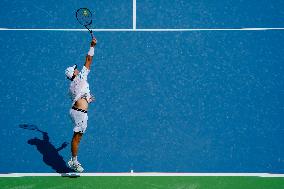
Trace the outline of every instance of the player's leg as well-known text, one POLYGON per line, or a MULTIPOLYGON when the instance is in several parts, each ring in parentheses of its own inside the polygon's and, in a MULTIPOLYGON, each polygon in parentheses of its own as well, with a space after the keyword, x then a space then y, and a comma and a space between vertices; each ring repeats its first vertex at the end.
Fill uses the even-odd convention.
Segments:
POLYGON ((71 145, 71 149, 72 157, 77 157, 78 152, 79 144, 81 140, 83 133, 75 132, 74 133, 72 139, 71 145))
POLYGON ((82 137, 83 133, 75 132, 74 133, 72 138, 71 147, 71 151, 72 155, 71 159, 68 163, 69 167, 73 169, 77 172, 83 172, 84 169, 83 168, 77 159, 78 150, 80 141, 82 137))
POLYGON ((82 136, 85 131, 87 127, 87 122, 88 118, 87 113, 85 113, 71 109, 70 112, 71 118, 73 122, 74 126, 73 132, 74 131, 71 143, 71 152, 72 156, 70 162, 69 160, 68 164, 70 167, 71 168, 78 172, 82 172, 84 170, 83 168, 77 159, 79 144, 81 140, 82 136))

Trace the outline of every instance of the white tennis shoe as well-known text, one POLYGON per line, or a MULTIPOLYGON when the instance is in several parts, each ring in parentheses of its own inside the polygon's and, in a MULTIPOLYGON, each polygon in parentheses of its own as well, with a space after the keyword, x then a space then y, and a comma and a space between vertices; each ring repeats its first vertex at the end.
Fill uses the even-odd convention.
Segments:
POLYGON ((69 162, 68 160, 68 164, 70 168, 75 170, 77 172, 83 172, 84 170, 80 163, 77 161, 73 161, 72 158, 69 162))

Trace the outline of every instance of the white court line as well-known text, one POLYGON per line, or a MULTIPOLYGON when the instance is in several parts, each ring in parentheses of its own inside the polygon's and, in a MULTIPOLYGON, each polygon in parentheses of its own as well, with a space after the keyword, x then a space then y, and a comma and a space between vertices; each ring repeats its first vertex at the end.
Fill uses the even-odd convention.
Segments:
POLYGON ((136 0, 133 0, 133 30, 136 30, 136 0))
POLYGON ((222 177, 275 177, 284 178, 284 174, 279 174, 259 173, 156 173, 152 172, 154 173, 66 173, 62 174, 56 173, 14 173, 0 174, 0 177, 17 177, 36 176, 36 177, 43 176, 179 176, 200 177, 217 177, 215 176, 222 177))
MULTIPOLYGON (((181 32, 200 31, 257 31, 276 30, 284 30, 284 28, 204 28, 188 29, 184 28, 176 29, 172 28, 146 29, 99 29, 93 28, 95 29, 91 29, 95 32, 181 32)), ((0 28, 0 31, 66 31, 71 32, 76 31, 80 32, 82 31, 86 32, 89 30, 85 29, 81 29, 61 28, 62 29, 56 28, 0 28)))

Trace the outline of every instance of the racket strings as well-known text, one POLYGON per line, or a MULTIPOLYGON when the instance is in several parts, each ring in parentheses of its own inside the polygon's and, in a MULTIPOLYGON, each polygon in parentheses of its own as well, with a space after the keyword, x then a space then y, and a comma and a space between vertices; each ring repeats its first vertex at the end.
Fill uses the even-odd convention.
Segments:
POLYGON ((91 24, 92 22, 92 14, 89 9, 85 8, 82 8, 78 9, 76 13, 76 17, 78 21, 81 25, 87 26, 91 24))

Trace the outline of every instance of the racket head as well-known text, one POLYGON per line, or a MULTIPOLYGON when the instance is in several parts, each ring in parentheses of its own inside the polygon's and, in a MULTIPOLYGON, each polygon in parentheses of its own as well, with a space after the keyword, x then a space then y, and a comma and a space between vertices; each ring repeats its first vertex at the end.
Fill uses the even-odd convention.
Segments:
POLYGON ((79 8, 76 12, 76 17, 78 22, 82 25, 86 27, 87 26, 91 25, 92 23, 92 15, 91 11, 87 8, 79 8))

